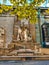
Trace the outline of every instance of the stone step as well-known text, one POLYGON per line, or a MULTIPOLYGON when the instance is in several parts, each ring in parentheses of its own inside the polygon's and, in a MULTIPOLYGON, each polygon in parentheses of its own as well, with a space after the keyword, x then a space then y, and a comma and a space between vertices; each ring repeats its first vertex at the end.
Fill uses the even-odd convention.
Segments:
POLYGON ((10 47, 15 47, 13 46, 17 47, 21 48, 19 47, 26 48, 32 48, 33 49, 34 45, 33 47, 33 43, 32 45, 30 44, 29 44, 25 43, 27 44, 21 43, 13 43, 8 46, 10 47))

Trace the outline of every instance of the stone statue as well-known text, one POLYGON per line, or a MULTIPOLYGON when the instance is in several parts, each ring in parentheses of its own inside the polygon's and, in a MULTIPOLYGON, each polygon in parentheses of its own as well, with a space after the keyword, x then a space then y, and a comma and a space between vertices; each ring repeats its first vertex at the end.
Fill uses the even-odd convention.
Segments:
POLYGON ((22 28, 24 27, 20 28, 22 27, 18 27, 18 30, 17 41, 30 41, 31 39, 30 35, 29 37, 28 35, 28 31, 26 27, 22 28))
POLYGON ((28 36, 27 33, 27 28, 25 28, 24 33, 24 41, 27 41, 28 36))
POLYGON ((20 27, 19 26, 18 31, 17 40, 21 40, 21 33, 22 31, 20 27))

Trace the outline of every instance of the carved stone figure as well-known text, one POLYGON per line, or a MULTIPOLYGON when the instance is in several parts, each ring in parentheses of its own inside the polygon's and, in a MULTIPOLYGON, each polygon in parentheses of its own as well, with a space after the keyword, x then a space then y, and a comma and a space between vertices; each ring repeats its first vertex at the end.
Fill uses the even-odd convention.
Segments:
POLYGON ((21 33, 22 31, 20 27, 18 29, 18 33, 17 40, 21 40, 21 33))

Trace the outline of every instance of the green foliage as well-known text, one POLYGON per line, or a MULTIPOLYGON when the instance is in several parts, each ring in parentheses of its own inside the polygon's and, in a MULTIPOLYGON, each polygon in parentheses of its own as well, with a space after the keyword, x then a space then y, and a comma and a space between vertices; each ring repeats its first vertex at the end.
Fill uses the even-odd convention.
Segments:
POLYGON ((46 14, 49 14, 49 7, 46 11, 45 9, 46 14))
MULTIPOLYGON (((12 6, 6 6, 6 5, 2 5, 2 9, 0 10, 1 13, 3 13, 3 11, 8 12, 9 11, 12 10, 10 13, 10 15, 18 15, 19 16, 19 19, 22 19, 22 18, 29 18, 29 19, 31 23, 35 23, 37 19, 37 10, 35 8, 38 7, 42 2, 44 2, 44 0, 30 0, 30 3, 27 2, 28 0, 10 0, 10 2, 13 4, 12 6), (1 10, 3 10, 2 12, 1 10), (13 10, 12 10, 13 9, 13 10)), ((6 2, 6 0, 5 1, 6 2)))
POLYGON ((4 5, 0 5, 0 14, 9 12, 13 7, 12 6, 8 6, 3 4, 4 5))

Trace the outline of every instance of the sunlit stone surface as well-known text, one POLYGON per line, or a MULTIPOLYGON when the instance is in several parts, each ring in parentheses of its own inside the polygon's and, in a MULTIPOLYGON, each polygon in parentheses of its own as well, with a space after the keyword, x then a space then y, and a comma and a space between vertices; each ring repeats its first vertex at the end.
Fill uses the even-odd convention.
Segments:
POLYGON ((0 27, 3 27, 5 29, 6 39, 6 48, 8 43, 9 44, 12 40, 13 28, 14 20, 14 16, 9 16, 11 17, 7 16, 0 16, 0 27))

